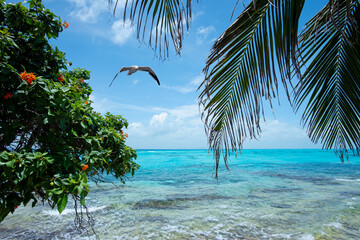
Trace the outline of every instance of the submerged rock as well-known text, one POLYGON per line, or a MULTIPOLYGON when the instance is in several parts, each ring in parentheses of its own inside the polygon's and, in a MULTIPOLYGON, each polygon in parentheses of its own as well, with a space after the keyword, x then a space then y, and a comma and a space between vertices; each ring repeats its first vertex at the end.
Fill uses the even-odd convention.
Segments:
POLYGON ((275 188, 271 189, 266 189, 262 190, 262 192, 267 193, 275 193, 290 192, 299 191, 303 189, 301 188, 275 188))
POLYGON ((165 200, 150 199, 146 199, 135 203, 133 207, 133 209, 146 209, 150 208, 157 209, 184 209, 187 207, 185 206, 180 206, 180 202, 176 200, 167 199, 165 200))
POLYGON ((199 201, 215 200, 222 199, 229 199, 231 198, 227 196, 215 195, 208 194, 200 195, 185 195, 175 194, 173 195, 169 195, 166 197, 168 198, 163 200, 159 199, 145 199, 141 201, 137 202, 133 205, 133 209, 145 209, 149 208, 158 209, 184 209, 188 207, 187 204, 188 202, 199 201))
POLYGON ((353 197, 360 196, 360 191, 341 191, 343 192, 339 192, 341 196, 349 197, 353 197))
POLYGON ((270 206, 273 206, 271 207, 278 208, 290 208, 293 206, 286 204, 274 204, 270 206))

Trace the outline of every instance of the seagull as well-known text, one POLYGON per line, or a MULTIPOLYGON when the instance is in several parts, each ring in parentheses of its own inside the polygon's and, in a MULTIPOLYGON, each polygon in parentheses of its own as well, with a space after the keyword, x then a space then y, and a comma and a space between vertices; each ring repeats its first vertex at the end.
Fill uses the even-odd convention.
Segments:
POLYGON ((160 84, 160 82, 154 71, 149 67, 148 66, 142 67, 141 67, 134 65, 135 66, 127 67, 122 67, 115 76, 111 83, 110 83, 109 87, 110 87, 119 73, 124 71, 128 71, 127 75, 130 75, 134 73, 139 70, 140 71, 147 71, 157 82, 159 86, 160 84))

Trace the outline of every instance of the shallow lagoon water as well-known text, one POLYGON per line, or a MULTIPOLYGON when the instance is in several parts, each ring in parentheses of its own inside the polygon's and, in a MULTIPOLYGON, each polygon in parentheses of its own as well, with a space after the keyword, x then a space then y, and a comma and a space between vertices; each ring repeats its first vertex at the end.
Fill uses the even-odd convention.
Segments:
MULTIPOLYGON (((125 184, 106 183, 99 186, 92 185, 87 200, 87 204, 92 215, 96 220, 95 229, 100 239, 293 239, 306 240, 319 239, 323 240, 334 239, 360 239, 360 157, 350 157, 350 162, 341 163, 333 152, 320 150, 244 150, 240 156, 230 158, 230 173, 222 164, 218 180, 214 180, 214 162, 211 154, 204 150, 138 150, 138 163, 142 166, 132 179, 125 184)), ((80 234, 74 229, 74 210, 70 205, 61 215, 47 206, 38 205, 34 208, 28 207, 19 207, 13 215, 9 215, 0 225, 0 239, 96 239, 84 233, 80 234)))

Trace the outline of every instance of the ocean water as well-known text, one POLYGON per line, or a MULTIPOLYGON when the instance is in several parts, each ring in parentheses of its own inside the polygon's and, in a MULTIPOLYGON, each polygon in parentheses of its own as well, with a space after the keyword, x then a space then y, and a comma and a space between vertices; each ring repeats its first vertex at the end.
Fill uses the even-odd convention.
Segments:
MULTIPOLYGON (((207 150, 138 150, 138 163, 142 166, 126 184, 116 183, 108 183, 97 186, 93 183, 86 202, 95 221, 94 229, 100 239, 271 239, 328 240, 333 239, 356 240, 360 239, 360 157, 350 157, 350 162, 341 163, 332 151, 316 150, 244 150, 240 156, 229 158, 230 172, 221 164, 218 181, 214 179, 214 160, 207 150)), ((95 239, 95 235, 89 235, 85 232, 80 233, 74 229, 74 210, 71 205, 60 215, 54 210, 40 204, 34 208, 28 207, 20 207, 0 224, 0 239, 95 239)))

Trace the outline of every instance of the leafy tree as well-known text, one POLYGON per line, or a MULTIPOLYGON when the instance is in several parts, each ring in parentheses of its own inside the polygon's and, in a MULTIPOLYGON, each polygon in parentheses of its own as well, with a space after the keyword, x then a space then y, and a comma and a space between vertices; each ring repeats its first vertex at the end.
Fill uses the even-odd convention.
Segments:
MULTIPOLYGON (((90 71, 78 68, 67 70, 65 54, 56 47, 49 44, 50 39, 56 39, 61 31, 68 26, 67 22, 62 23, 60 19, 42 5, 40 0, 30 0, 26 8, 22 3, 8 4, 1 0, 0 5, 0 147, 0 222, 21 204, 26 205, 31 201, 34 207, 39 201, 48 203, 52 208, 56 207, 60 213, 65 209, 69 196, 73 197, 76 206, 85 207, 85 198, 89 191, 88 179, 103 181, 102 174, 112 174, 124 182, 127 174, 132 174, 139 167, 134 161, 137 152, 124 144, 128 135, 121 132, 129 125, 123 117, 108 113, 104 116, 92 110, 90 96, 92 91, 87 81, 90 77, 90 71)), ((78 220, 82 219, 77 214, 78 220)))
MULTIPOLYGON (((303 31, 299 32, 299 23, 305 0, 249 0, 248 5, 215 42, 211 49, 204 68, 205 78, 200 87, 202 91, 199 97, 199 103, 204 106, 203 118, 205 123, 209 146, 215 153, 217 170, 222 152, 226 163, 226 156, 232 151, 241 150, 246 137, 258 138, 261 132, 260 119, 264 117, 263 106, 266 101, 272 106, 272 102, 278 95, 278 85, 280 80, 296 113, 301 108, 305 109, 300 120, 307 131, 309 137, 314 143, 321 142, 325 149, 335 149, 342 161, 349 151, 359 154, 360 145, 360 79, 360 0, 331 0, 312 18, 305 25, 303 31)), ((177 53, 181 52, 184 25, 190 26, 192 1, 164 0, 144 1, 126 0, 125 4, 124 19, 129 16, 131 21, 136 23, 137 35, 142 41, 148 33, 149 43, 161 56, 168 54, 169 39, 173 39, 173 44, 177 53), (151 37, 155 28, 155 42, 151 37)))

